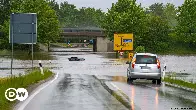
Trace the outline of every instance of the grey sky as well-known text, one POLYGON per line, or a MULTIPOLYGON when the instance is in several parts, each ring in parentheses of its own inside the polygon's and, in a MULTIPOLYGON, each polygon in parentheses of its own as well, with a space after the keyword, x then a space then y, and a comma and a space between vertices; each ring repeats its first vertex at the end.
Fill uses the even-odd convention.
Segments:
MULTIPOLYGON (((93 7, 97 9, 99 9, 99 8, 106 12, 107 12, 107 8, 110 8, 113 2, 114 3, 118 1, 119 0, 57 0, 58 3, 65 1, 68 1, 68 3, 76 5, 77 8, 86 7, 93 7)), ((177 6, 179 6, 183 4, 184 0, 137 0, 137 2, 142 4, 143 7, 147 7, 152 4, 158 2, 164 3, 164 4, 168 3, 172 3, 176 5, 177 6)))

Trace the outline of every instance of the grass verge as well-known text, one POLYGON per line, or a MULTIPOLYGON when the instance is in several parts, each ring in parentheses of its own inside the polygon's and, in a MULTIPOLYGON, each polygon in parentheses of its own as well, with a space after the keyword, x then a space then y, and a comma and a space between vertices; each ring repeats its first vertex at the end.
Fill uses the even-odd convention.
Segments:
POLYGON ((179 85, 180 86, 189 88, 194 89, 196 90, 196 83, 187 82, 183 80, 171 78, 172 77, 165 77, 164 80, 166 82, 173 84, 179 85))
POLYGON ((46 69, 44 69, 44 75, 42 75, 39 69, 34 69, 36 70, 32 71, 29 73, 25 75, 17 77, 15 76, 10 77, 6 78, 1 78, 0 81, 0 110, 11 110, 13 106, 16 102, 16 101, 11 102, 9 101, 5 98, 5 91, 9 88, 25 88, 29 87, 29 86, 39 82, 40 81, 48 78, 52 76, 53 74, 50 70, 46 69))

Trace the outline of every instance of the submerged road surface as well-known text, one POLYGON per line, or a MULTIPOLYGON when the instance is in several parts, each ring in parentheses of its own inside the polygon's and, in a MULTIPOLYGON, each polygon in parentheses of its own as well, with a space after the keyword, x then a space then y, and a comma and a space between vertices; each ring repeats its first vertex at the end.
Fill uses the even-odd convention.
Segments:
POLYGON ((59 67, 52 70, 56 73, 58 73, 58 77, 51 83, 46 83, 42 85, 32 92, 27 100, 18 104, 15 109, 18 110, 126 110, 127 108, 114 98, 101 84, 99 80, 104 81, 109 88, 115 88, 120 89, 123 93, 129 97, 130 104, 132 108, 129 108, 129 110, 172 110, 178 108, 177 110, 181 110, 181 107, 189 107, 193 110, 196 104, 196 94, 185 91, 178 90, 174 88, 165 86, 163 85, 159 86, 153 85, 147 81, 139 82, 136 81, 133 85, 128 85, 126 82, 126 72, 127 66, 124 61, 120 61, 119 59, 111 59, 105 58, 101 55, 94 54, 70 52, 53 52, 51 54, 57 57, 57 60, 53 60, 52 63, 55 63, 59 67), (81 58, 85 58, 85 61, 75 61, 71 62, 66 59, 75 56, 81 58), (98 78, 94 78, 95 75, 98 78), (191 100, 184 100, 189 99, 191 100))
POLYGON ((112 96, 101 86, 99 81, 97 80, 92 76, 86 75, 72 74, 66 74, 66 73, 59 76, 61 77, 56 80, 59 80, 54 82, 54 83, 47 87, 39 93, 26 105, 25 104, 24 110, 124 110, 128 109, 126 108, 112 96))

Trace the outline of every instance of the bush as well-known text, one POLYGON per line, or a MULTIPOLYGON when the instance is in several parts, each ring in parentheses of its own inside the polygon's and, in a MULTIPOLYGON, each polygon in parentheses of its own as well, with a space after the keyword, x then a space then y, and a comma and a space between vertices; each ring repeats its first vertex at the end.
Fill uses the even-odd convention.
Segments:
POLYGON ((145 47, 143 46, 139 46, 135 49, 135 53, 144 53, 145 51, 145 47))

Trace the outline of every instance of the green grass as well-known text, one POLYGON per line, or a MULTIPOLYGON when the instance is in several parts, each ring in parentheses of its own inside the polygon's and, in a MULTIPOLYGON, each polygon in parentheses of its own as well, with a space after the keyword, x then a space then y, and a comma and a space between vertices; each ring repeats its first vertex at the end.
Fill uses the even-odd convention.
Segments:
POLYGON ((189 88, 194 89, 196 90, 196 83, 187 82, 183 80, 178 79, 170 77, 166 77, 165 76, 164 81, 169 83, 174 84, 185 87, 189 88))
POLYGON ((0 55, 6 55, 11 54, 11 52, 7 50, 0 50, 0 55))
POLYGON ((26 88, 33 84, 37 83, 42 80, 49 78, 53 73, 47 69, 44 69, 44 75, 41 74, 39 69, 34 69, 36 70, 32 71, 25 75, 21 75, 17 77, 15 76, 11 76, 7 78, 0 78, 0 110, 11 110, 13 106, 16 102, 17 101, 12 102, 8 101, 5 97, 4 92, 5 94, 6 89, 11 88, 26 88))

